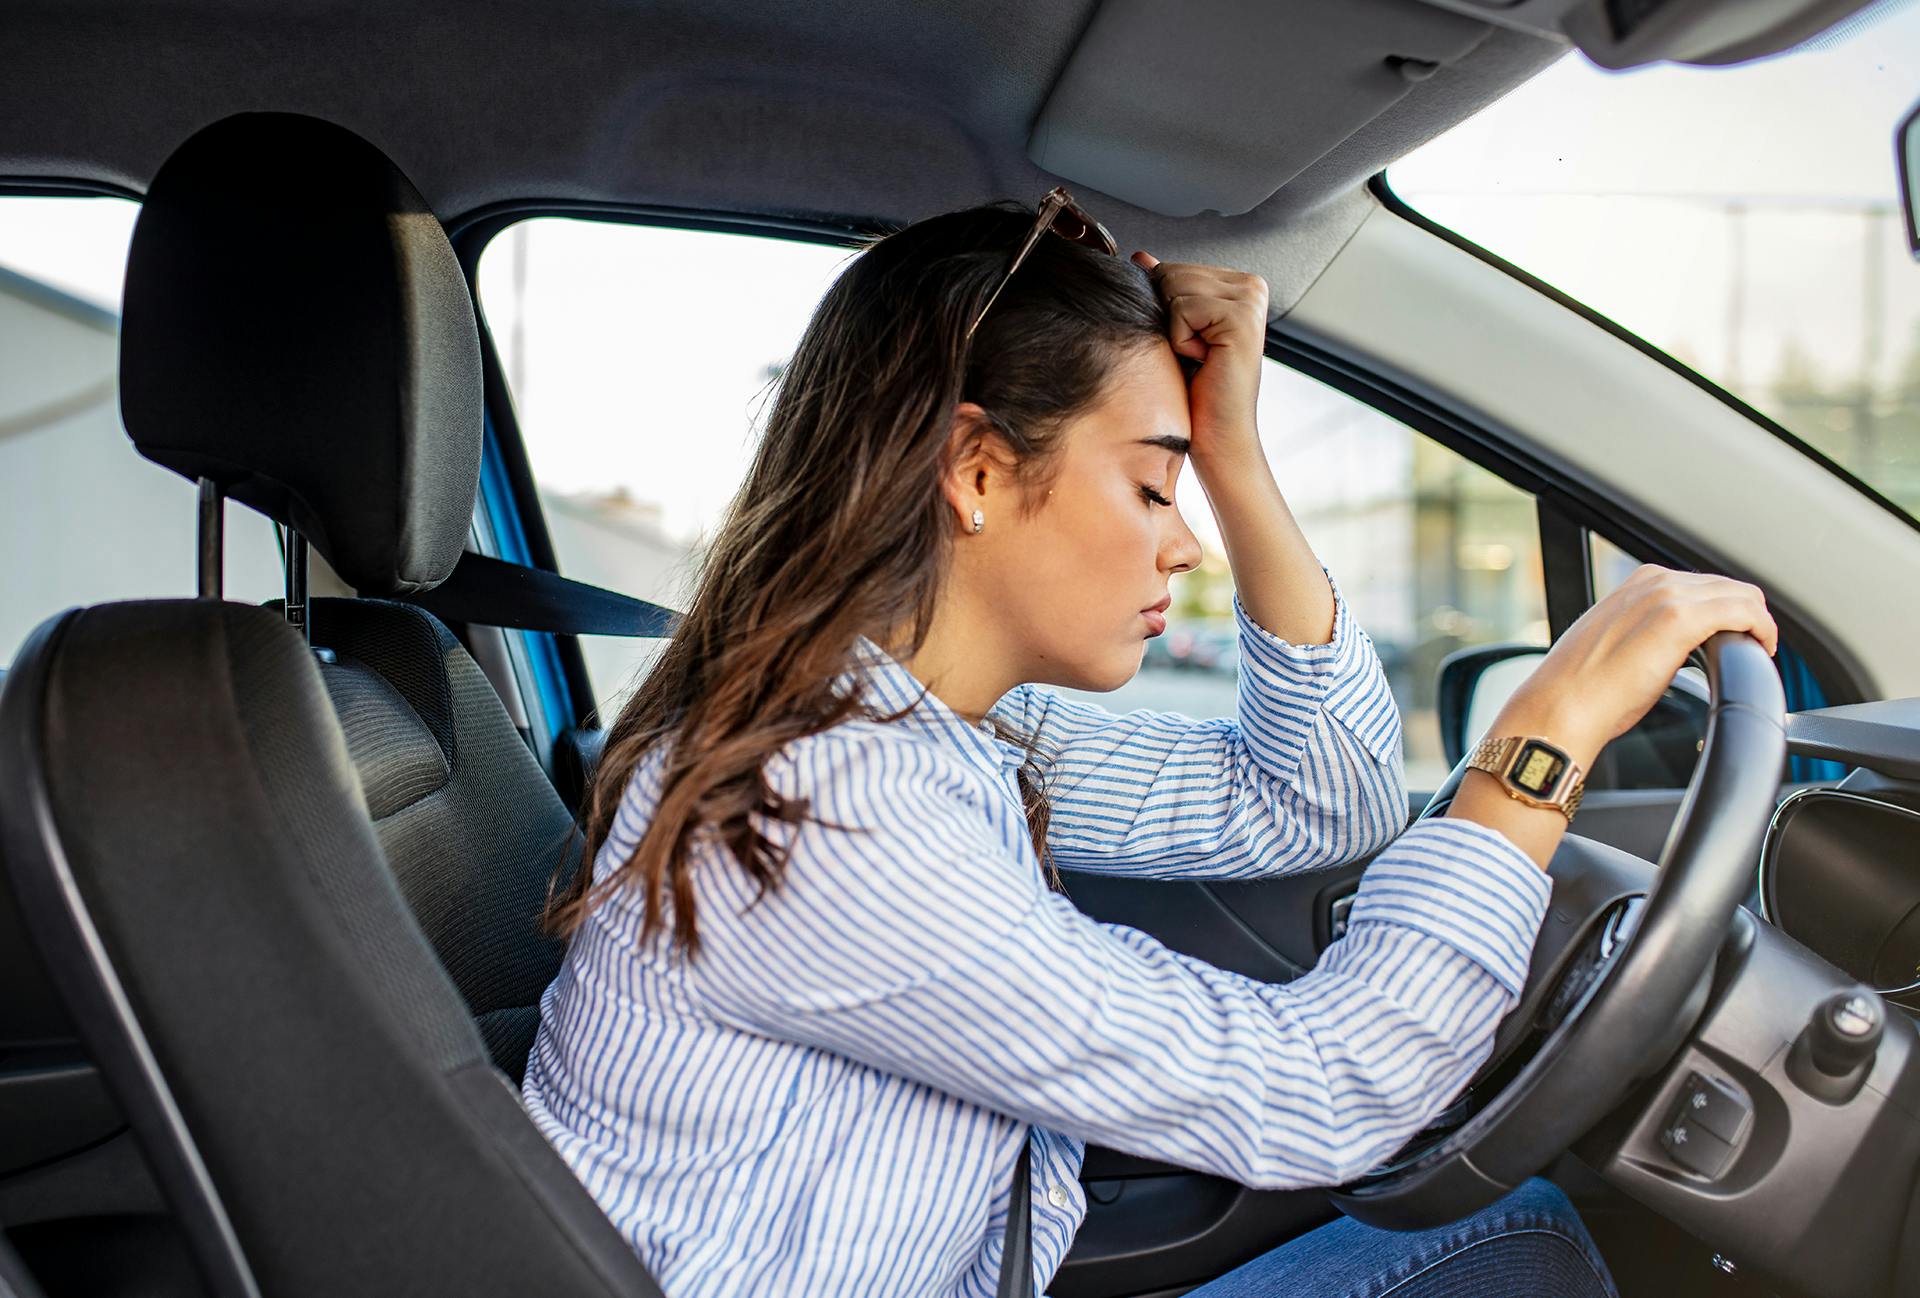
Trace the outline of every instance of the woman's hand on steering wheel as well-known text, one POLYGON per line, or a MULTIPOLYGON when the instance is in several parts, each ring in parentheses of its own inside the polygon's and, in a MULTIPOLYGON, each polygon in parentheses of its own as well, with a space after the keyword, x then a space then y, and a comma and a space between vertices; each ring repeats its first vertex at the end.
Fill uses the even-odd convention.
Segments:
POLYGON ((1601 747, 1634 726, 1660 698, 1691 652, 1721 630, 1750 633, 1772 654, 1777 650, 1778 632, 1760 588, 1724 576, 1677 571, 1649 564, 1637 568, 1620 586, 1591 607, 1561 635, 1530 678, 1518 689, 1501 714, 1502 727, 1523 720, 1560 745, 1587 767, 1601 747))
MULTIPOLYGON (((1601 747, 1637 723, 1661 696, 1693 650, 1719 631, 1748 632, 1771 654, 1777 649, 1778 631, 1758 587, 1728 578, 1643 565, 1572 624, 1501 710, 1490 735, 1542 737, 1562 748, 1581 768, 1590 770, 1601 747)), ((1446 813, 1499 830, 1544 869, 1567 827, 1563 814, 1513 801, 1493 775, 1469 770, 1446 813)))

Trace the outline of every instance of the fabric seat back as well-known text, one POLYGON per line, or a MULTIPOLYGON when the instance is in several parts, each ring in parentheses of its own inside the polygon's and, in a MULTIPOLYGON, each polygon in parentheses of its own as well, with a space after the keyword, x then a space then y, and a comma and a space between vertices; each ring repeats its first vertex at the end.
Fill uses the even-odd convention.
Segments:
POLYGON ((573 820, 506 713, 493 687, 454 636, 430 614, 409 605, 377 600, 321 599, 311 606, 312 643, 325 649, 318 667, 341 725, 371 818, 398 888, 473 1015, 494 1063, 518 1084, 538 1025, 538 999, 557 971, 565 948, 537 927, 551 879, 578 857, 573 820))
POLYGON ((335 1298, 340 1294, 581 1295, 657 1294, 630 1250, 525 1115, 512 1088, 491 1064, 465 1004, 403 900, 364 808, 362 791, 310 650, 273 611, 209 601, 116 604, 75 611, 45 625, 17 659, 0 699, 0 845, 25 913, 85 1039, 134 1125, 215 1292, 335 1298))

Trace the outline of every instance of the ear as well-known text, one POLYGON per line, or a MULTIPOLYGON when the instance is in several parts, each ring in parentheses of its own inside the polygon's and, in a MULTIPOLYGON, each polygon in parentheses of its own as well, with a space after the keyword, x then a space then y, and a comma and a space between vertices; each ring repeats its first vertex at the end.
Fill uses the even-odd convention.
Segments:
POLYGON ((955 406, 948 446, 948 470, 942 486, 962 531, 972 533, 972 515, 976 508, 992 519, 997 505, 1004 511, 1014 506, 1014 470, 1016 462, 1008 443, 981 407, 972 402, 962 402, 955 406))

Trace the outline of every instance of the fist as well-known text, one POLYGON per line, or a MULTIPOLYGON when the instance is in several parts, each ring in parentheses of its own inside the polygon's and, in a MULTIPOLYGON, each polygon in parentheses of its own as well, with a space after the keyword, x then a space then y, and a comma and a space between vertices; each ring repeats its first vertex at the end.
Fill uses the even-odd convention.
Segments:
POLYGON ((1161 262, 1146 252, 1135 252, 1131 260, 1146 269, 1170 316, 1169 341, 1176 354, 1200 363, 1188 384, 1193 461, 1203 470, 1207 461, 1247 453, 1259 456, 1256 408, 1265 346, 1269 295, 1267 283, 1257 275, 1215 266, 1161 262))
POLYGON ((1778 631, 1762 593, 1756 586, 1721 576, 1683 572, 1644 564, 1614 591, 1594 605, 1570 626, 1503 710, 1495 734, 1538 733, 1562 745, 1581 765, 1590 767, 1600 747, 1636 724, 1662 695, 1691 651, 1719 630, 1751 633, 1771 654, 1777 651, 1778 631))

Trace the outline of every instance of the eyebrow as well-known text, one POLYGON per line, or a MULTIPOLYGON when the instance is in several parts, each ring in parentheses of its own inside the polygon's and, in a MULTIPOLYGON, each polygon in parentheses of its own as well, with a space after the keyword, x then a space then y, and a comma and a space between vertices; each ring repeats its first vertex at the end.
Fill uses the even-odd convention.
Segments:
POLYGON ((1190 448, 1190 439, 1171 435, 1158 435, 1139 439, 1139 444, 1160 447, 1178 455, 1187 455, 1190 448))

